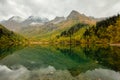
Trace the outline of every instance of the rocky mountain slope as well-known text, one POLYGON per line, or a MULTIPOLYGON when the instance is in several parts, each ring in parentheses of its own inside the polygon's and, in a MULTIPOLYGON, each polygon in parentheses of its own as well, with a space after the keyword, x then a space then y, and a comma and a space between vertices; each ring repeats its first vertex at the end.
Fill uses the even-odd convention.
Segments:
POLYGON ((13 17, 5 21, 1 22, 1 24, 2 24, 7 27, 7 28, 20 34, 22 34, 28 37, 33 38, 37 38, 39 39, 45 37, 43 38, 47 37, 47 39, 49 35, 49 38, 51 34, 51 36, 55 36, 61 32, 68 29, 73 25, 77 23, 82 23, 90 25, 95 25, 96 23, 96 21, 100 20, 92 17, 90 17, 85 15, 78 12, 74 10, 66 17, 57 17, 54 19, 49 21, 47 18, 43 18, 36 16, 31 16, 26 19, 23 19, 19 17, 14 17, 13 19, 13 17))

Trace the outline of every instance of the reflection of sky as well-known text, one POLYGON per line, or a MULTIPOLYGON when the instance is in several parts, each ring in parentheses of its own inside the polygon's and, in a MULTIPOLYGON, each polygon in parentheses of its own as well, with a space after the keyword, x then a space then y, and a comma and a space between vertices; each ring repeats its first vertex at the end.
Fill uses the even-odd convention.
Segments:
POLYGON ((93 80, 96 80, 98 77, 98 80, 120 80, 120 73, 118 72, 116 72, 112 70, 104 69, 94 69, 96 70, 88 71, 84 74, 89 77, 93 80))
POLYGON ((0 65, 0 80, 39 80, 37 79, 42 80, 49 80, 47 79, 54 80, 74 80, 72 79, 77 80, 120 80, 120 73, 118 72, 112 71, 114 70, 102 69, 97 69, 90 71, 84 72, 86 73, 81 73, 81 74, 75 77, 71 76, 71 75, 68 70, 56 70, 54 67, 50 66, 46 67, 48 68, 42 68, 35 70, 33 70, 31 71, 26 68, 22 66, 20 66, 14 69, 15 68, 11 69, 4 65, 0 65))

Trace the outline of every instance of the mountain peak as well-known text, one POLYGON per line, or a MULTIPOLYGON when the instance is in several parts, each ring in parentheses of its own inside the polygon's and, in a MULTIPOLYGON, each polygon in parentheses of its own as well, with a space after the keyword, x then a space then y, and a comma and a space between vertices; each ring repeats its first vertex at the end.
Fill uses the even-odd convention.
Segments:
POLYGON ((11 16, 13 17, 9 18, 9 21, 13 21, 20 22, 24 21, 25 19, 19 16, 11 16))
POLYGON ((74 10, 72 10, 70 14, 80 14, 78 11, 74 10))
POLYGON ((78 12, 74 10, 72 10, 72 12, 68 15, 67 20, 76 20, 82 23, 91 24, 95 24, 96 22, 94 19, 87 16, 78 12))
POLYGON ((78 17, 82 15, 78 12, 74 10, 73 9, 67 18, 68 19, 73 19, 78 20, 80 18, 78 17))
POLYGON ((24 21, 23 21, 22 25, 26 26, 31 25, 35 25, 38 24, 36 25, 40 24, 40 25, 45 23, 49 21, 47 18, 36 16, 30 16, 24 21))
POLYGON ((49 20, 47 18, 35 16, 30 16, 26 19, 28 20, 31 20, 37 22, 48 22, 49 20))

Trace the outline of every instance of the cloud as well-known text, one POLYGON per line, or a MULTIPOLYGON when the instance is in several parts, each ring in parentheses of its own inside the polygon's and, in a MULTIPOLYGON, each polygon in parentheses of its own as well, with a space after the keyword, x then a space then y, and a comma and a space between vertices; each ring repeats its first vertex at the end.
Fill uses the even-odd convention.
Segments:
POLYGON ((50 19, 54 18, 56 16, 67 16, 72 10, 76 10, 89 16, 100 17, 110 16, 118 13, 119 11, 120 13, 120 8, 118 7, 120 7, 119 3, 120 5, 120 0, 98 0, 100 1, 92 0, 0 0, 0 14, 1 18, 0 20, 2 19, 6 19, 10 17, 15 15, 16 16, 27 17, 31 15, 39 16, 44 17, 48 17, 50 19))
POLYGON ((0 5, 2 5, 8 2, 6 1, 8 0, 0 0, 0 5))

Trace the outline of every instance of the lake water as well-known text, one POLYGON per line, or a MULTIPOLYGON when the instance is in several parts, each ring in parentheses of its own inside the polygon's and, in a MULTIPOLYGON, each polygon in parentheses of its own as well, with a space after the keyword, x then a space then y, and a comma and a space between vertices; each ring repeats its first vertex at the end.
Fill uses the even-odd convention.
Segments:
POLYGON ((30 45, 28 46, 9 46, 4 48, 0 48, 0 80, 120 80, 120 47, 113 47, 102 45, 83 45, 79 46, 71 45, 53 45, 55 46, 47 45, 30 45))

